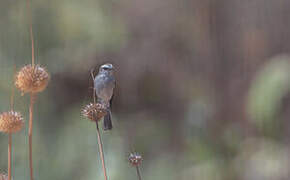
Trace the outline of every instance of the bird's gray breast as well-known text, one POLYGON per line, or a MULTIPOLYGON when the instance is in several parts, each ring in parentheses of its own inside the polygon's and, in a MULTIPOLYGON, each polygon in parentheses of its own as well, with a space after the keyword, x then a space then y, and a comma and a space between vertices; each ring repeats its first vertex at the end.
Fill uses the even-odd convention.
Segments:
POLYGON ((113 76, 106 74, 98 74, 95 78, 94 84, 96 92, 97 98, 98 96, 98 102, 99 100, 107 104, 110 100, 113 94, 113 90, 115 86, 115 80, 113 76))

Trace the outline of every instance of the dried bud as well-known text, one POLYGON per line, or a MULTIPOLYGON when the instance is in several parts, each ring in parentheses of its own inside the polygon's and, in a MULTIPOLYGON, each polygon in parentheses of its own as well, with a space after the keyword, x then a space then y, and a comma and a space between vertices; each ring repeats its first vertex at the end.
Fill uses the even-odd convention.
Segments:
POLYGON ((1 114, 0 115, 0 132, 9 133, 14 133, 20 131, 24 125, 24 121, 22 115, 18 112, 12 111, 8 111, 10 112, 4 112, 1 114))
POLYGON ((8 176, 6 174, 0 173, 0 180, 8 180, 8 176))
POLYGON ((141 155, 135 152, 136 153, 132 153, 130 154, 128 159, 130 164, 133 166, 139 166, 141 164, 142 160, 143 160, 141 155))
POLYGON ((31 65, 26 65, 16 74, 15 81, 15 86, 19 89, 24 93, 31 93, 29 92, 35 93, 43 91, 46 87, 48 83, 49 79, 49 75, 46 70, 38 65, 33 66, 31 65))
POLYGON ((106 109, 105 105, 98 103, 91 103, 87 105, 82 109, 82 115, 87 118, 93 121, 98 121, 107 114, 107 107, 106 109))

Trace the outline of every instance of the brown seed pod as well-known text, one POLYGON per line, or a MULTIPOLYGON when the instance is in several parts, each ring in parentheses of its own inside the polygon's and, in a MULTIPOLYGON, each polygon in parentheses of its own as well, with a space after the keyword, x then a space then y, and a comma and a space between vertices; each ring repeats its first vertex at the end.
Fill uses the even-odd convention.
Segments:
POLYGON ((129 163, 133 166, 138 166, 142 163, 142 159, 143 160, 141 155, 135 152, 136 153, 130 153, 129 158, 128 157, 129 163))
POLYGON ((38 65, 33 66, 31 65, 27 65, 23 67, 22 68, 16 75, 15 80, 15 86, 23 92, 21 93, 35 93, 43 91, 46 87, 48 83, 49 79, 49 75, 46 70, 38 65))
POLYGON ((6 174, 0 173, 0 180, 8 180, 8 176, 6 174))
POLYGON ((19 131, 23 128, 24 124, 24 121, 22 115, 18 112, 12 111, 8 111, 10 112, 4 112, 1 114, 0 115, 0 132, 9 133, 14 133, 19 131))
POLYGON ((107 109, 104 104, 98 103, 89 103, 89 104, 85 106, 82 110, 82 115, 87 118, 91 120, 92 121, 98 121, 107 114, 107 109))

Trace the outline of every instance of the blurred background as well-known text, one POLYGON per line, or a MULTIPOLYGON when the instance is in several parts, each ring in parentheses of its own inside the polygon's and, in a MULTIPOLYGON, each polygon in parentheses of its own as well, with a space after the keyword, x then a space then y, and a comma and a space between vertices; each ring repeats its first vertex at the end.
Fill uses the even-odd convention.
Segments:
MULTIPOLYGON (((98 151, 95 124, 83 118, 80 113, 83 106, 92 101, 92 82, 89 72, 103 63, 112 62, 116 69, 117 84, 113 105, 113 131, 102 133, 108 173, 111 180, 132 180, 137 178, 135 169, 128 164, 127 157, 131 151, 138 151, 144 158, 141 168, 142 179, 175 180, 283 180, 290 179, 290 59, 290 1, 284 0, 165 0, 81 0, 32 0, 32 18, 36 51, 36 62, 47 68, 51 75, 51 79, 48 88, 38 95, 35 111, 33 148, 35 176, 35 180, 88 180, 103 179, 98 151)), ((31 50, 26 2, 18 0, 0 0, 0 112, 9 110, 9 100, 13 83, 13 65, 19 70, 22 66, 31 63, 31 50)), ((28 147, 28 125, 24 130, 13 136, 14 160, 14 179, 29 180, 28 147)), ((0 134, 0 171, 7 172, 7 135, 0 134)), ((27 126, 29 95, 22 96, 17 89, 15 99, 16 109, 24 114, 27 126)))

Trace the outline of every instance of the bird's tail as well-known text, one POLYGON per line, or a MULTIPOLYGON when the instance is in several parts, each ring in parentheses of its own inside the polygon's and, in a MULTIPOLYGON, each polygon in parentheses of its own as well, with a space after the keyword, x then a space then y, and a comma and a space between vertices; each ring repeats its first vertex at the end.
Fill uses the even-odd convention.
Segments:
POLYGON ((112 125, 111 116, 111 112, 109 109, 109 111, 104 117, 103 129, 106 131, 107 130, 111 130, 113 126, 112 125))

